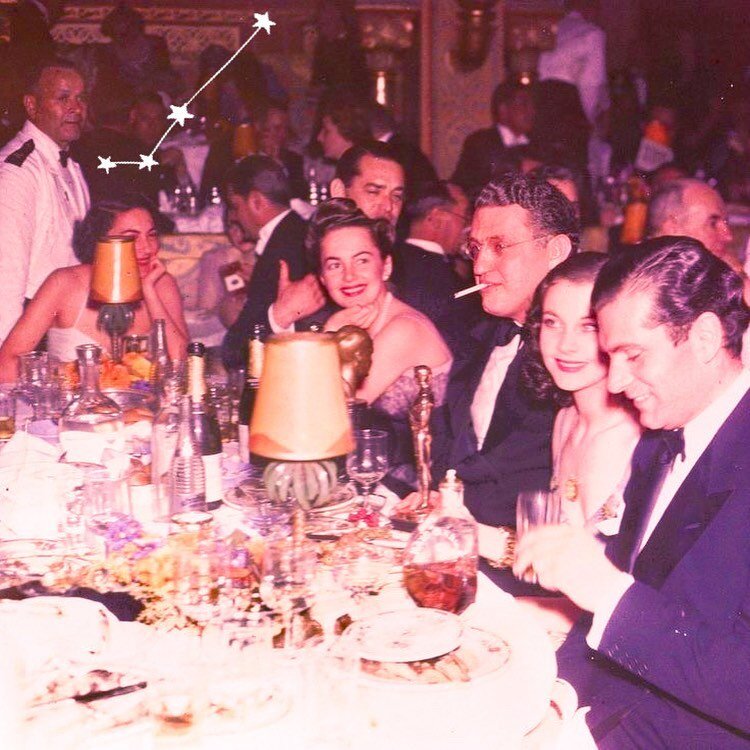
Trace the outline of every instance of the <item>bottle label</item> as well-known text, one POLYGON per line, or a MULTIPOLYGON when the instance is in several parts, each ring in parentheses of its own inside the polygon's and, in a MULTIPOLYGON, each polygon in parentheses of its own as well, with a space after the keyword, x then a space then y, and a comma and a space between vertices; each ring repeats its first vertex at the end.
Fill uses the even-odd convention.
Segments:
POLYGON ((222 453, 216 453, 218 454, 202 455, 205 475, 206 502, 211 503, 220 502, 223 498, 222 471, 222 453))
POLYGON ((250 463, 249 438, 249 425, 240 423, 238 426, 239 454, 240 458, 243 463, 250 463))

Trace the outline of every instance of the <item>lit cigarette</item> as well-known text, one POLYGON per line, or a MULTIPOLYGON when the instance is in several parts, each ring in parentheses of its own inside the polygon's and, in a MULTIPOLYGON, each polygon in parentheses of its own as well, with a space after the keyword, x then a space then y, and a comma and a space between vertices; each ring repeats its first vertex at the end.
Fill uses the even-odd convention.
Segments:
POLYGON ((460 291, 454 294, 454 299, 457 299, 481 290, 490 285, 485 283, 481 283, 460 291))

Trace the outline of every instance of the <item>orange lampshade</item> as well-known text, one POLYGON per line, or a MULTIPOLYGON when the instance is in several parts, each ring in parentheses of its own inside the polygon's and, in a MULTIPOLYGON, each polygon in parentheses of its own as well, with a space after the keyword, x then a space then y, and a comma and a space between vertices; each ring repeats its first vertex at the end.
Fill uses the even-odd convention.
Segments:
POLYGON ((354 447, 341 376, 338 349, 332 336, 315 333, 296 333, 273 336, 266 342, 262 377, 253 411, 249 440, 250 451, 262 457, 293 461, 311 461, 339 456, 350 452, 354 447))
POLYGON ((133 237, 107 236, 97 242, 92 270, 90 297, 92 301, 102 303, 131 303, 143 299, 140 274, 138 268, 133 237))

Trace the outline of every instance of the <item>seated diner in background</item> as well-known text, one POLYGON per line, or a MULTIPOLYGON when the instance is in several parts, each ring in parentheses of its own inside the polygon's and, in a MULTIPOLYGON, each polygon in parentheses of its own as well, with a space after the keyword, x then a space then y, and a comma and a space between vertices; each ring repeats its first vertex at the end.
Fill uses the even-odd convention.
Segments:
POLYGON ((137 194, 126 194, 121 200, 101 202, 91 208, 83 220, 76 225, 73 242, 75 254, 81 265, 58 269, 48 276, 0 348, 0 382, 14 381, 18 374, 18 355, 34 349, 46 334, 49 354, 62 362, 73 361, 76 357, 76 346, 88 343, 99 344, 107 353, 110 348, 109 336, 97 327, 97 309, 88 302, 96 241, 105 236, 133 237, 143 292, 143 301, 136 307, 133 325, 127 333, 144 334, 150 331, 153 320, 160 318, 165 319, 168 350, 173 359, 183 358, 188 339, 181 298, 177 284, 158 257, 159 241, 156 226, 156 210, 145 197, 137 194))
POLYGON ((308 259, 329 296, 341 309, 329 317, 325 325, 327 331, 336 331, 345 325, 354 325, 367 330, 373 340, 374 350, 370 372, 356 395, 393 416, 405 416, 418 390, 412 369, 419 364, 432 368, 436 400, 442 400, 452 359, 449 349, 429 318, 394 297, 386 283, 391 274, 393 237, 391 225, 384 219, 370 220, 351 200, 340 198, 324 202, 312 217, 306 240, 308 259))

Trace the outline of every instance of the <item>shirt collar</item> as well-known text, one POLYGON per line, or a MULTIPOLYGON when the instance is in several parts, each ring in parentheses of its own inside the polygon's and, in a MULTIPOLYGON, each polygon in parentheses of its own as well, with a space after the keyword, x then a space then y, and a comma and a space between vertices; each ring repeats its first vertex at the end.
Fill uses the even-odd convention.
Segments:
POLYGON ((515 133, 509 128, 497 122, 497 128, 504 145, 509 148, 524 145, 528 145, 529 141, 525 135, 515 133))
POLYGON ((33 139, 35 148, 49 161, 56 165, 60 165, 59 161, 61 148, 53 139, 37 127, 31 121, 27 120, 23 126, 24 136, 33 139))
POLYGON ((255 253, 259 256, 263 254, 266 245, 272 234, 276 228, 287 215, 291 213, 291 209, 286 209, 280 213, 261 227, 258 233, 258 237, 255 248, 255 253))
POLYGON ((444 256, 446 255, 445 250, 437 243, 433 241, 411 237, 406 239, 406 243, 419 247, 424 250, 433 253, 444 256))
POLYGON ((730 385, 713 401, 701 412, 684 426, 685 452, 688 457, 701 455, 720 428, 738 404, 750 387, 750 370, 743 368, 740 373, 730 385))

